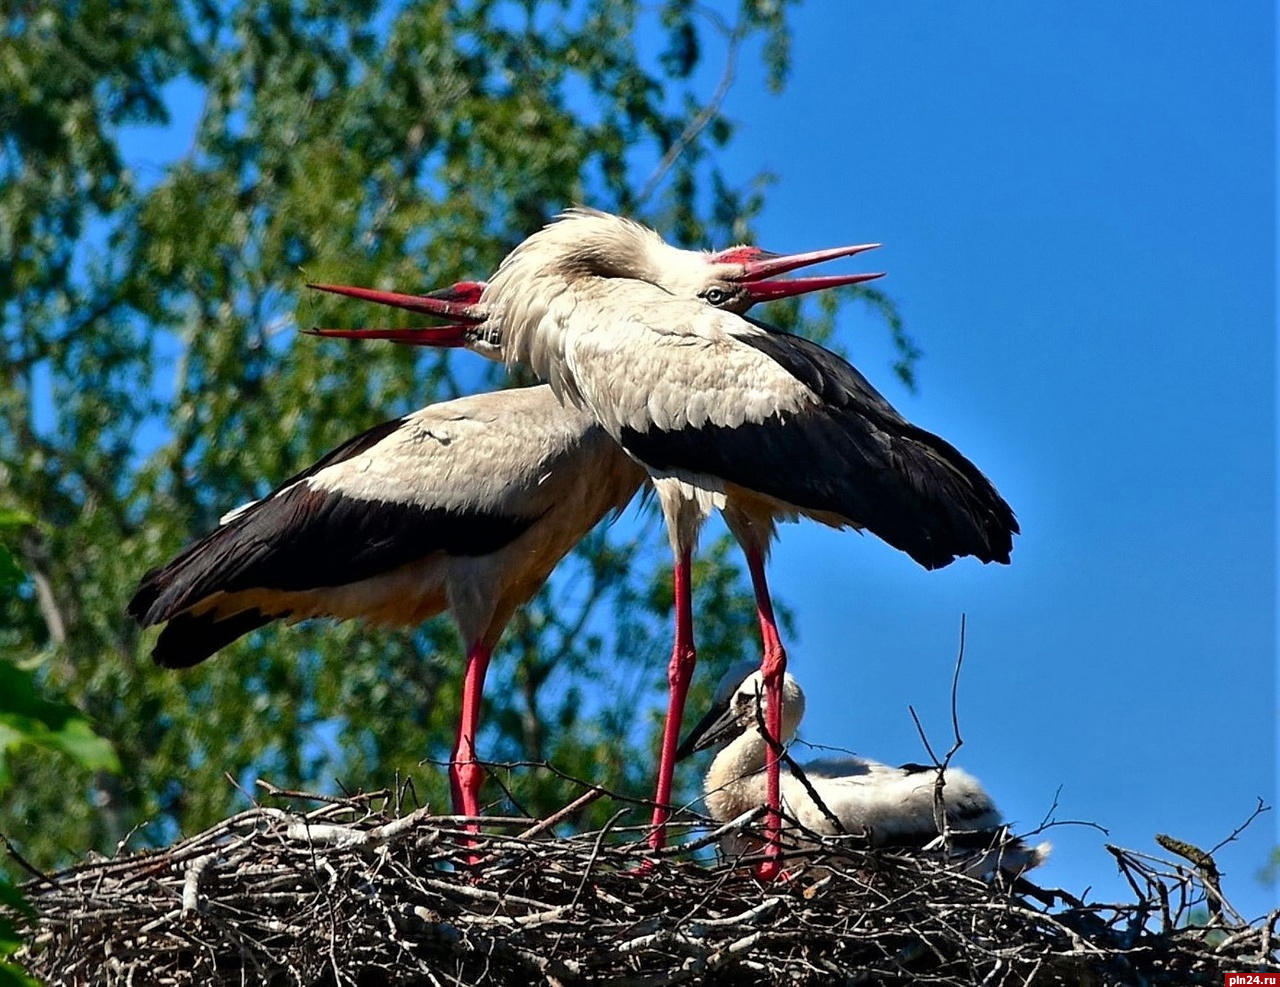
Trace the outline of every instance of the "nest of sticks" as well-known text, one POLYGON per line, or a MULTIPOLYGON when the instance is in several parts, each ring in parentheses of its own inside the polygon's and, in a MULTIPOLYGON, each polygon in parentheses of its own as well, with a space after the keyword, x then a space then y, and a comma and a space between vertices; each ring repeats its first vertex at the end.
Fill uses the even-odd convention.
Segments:
POLYGON ((96 860, 29 881, 28 944, 18 959, 50 985, 344 985, 715 984, 1163 985, 1222 984, 1224 971, 1280 971, 1275 930, 1278 913, 1250 925, 1221 897, 1212 858, 1184 844, 1166 843, 1176 863, 1109 847, 1134 890, 1133 902, 1097 905, 1020 881, 1012 888, 991 885, 963 873, 940 853, 870 850, 861 839, 816 837, 787 853, 788 880, 762 885, 744 860, 715 862, 711 849, 730 828, 749 833, 759 819, 747 816, 723 828, 689 817, 671 826, 672 845, 655 855, 643 842, 644 827, 622 827, 625 807, 604 830, 557 838, 552 831, 603 791, 594 789, 548 821, 486 817, 485 832, 472 837, 463 819, 409 810, 398 791, 334 799, 273 790, 266 802, 165 849, 96 860))

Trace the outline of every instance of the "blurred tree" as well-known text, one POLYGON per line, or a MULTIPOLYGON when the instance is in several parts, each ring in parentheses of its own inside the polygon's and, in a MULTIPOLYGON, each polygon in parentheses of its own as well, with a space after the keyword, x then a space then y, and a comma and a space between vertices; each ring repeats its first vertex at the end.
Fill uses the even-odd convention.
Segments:
POLYGON ((1280 846, 1272 849, 1267 861, 1258 871, 1257 880, 1266 887, 1274 887, 1280 883, 1280 846))
MULTIPOLYGON (((119 771, 119 765, 110 744, 93 733, 87 721, 76 709, 41 696, 31 667, 38 664, 38 656, 26 655, 27 662, 20 662, 24 654, 14 646, 19 636, 10 619, 20 608, 11 605, 32 590, 9 545, 32 524, 32 518, 17 511, 0 509, 0 642, 7 646, 0 658, 0 796, 6 795, 13 781, 8 764, 13 753, 23 749, 41 749, 61 756, 86 771, 119 771)), ((28 907, 21 894, 4 874, 0 878, 0 987, 34 987, 37 982, 24 975, 9 959, 20 944, 14 913, 25 913, 28 907)))
MULTIPOLYGON (((35 591, 7 602, 17 648, 44 653, 39 677, 86 711, 119 752, 123 773, 75 772, 34 753, 14 758, 15 783, 0 809, 0 826, 44 866, 94 848, 109 850, 141 825, 141 840, 164 840, 222 818, 240 798, 224 775, 247 785, 258 775, 285 786, 382 786, 397 773, 413 778, 419 798, 447 805, 442 773, 416 763, 447 757, 460 686, 459 646, 444 621, 402 634, 324 623, 259 632, 189 674, 156 670, 122 609, 141 574, 217 523, 218 517, 375 421, 495 380, 463 355, 456 366, 437 355, 294 340, 296 322, 358 325, 367 309, 300 293, 306 279, 425 288, 490 271, 512 245, 566 205, 583 202, 640 216, 683 244, 727 244, 748 238, 767 176, 735 184, 714 161, 734 130, 718 107, 744 39, 760 38, 772 85, 781 86, 787 67, 786 3, 739 0, 721 17, 686 0, 665 0, 656 11, 629 0, 526 2, 409 0, 74 0, 51 6, 19 0, 0 26, 0 338, 0 504, 36 517, 20 548, 35 591), (148 184, 127 167, 120 150, 121 127, 164 124, 175 99, 201 105, 192 146, 148 184), (709 46, 727 60, 711 103, 698 104, 693 76, 709 46), (640 30, 666 47, 645 59, 636 40, 640 30)), ((641 793, 650 783, 655 698, 664 686, 671 596, 658 527, 648 518, 595 532, 513 627, 499 650, 480 748, 498 758, 554 762, 562 771, 641 793)), ((722 543, 703 552, 698 574, 703 689, 724 662, 758 649, 750 595, 722 543)), ((524 810, 546 813, 569 794, 549 771, 514 774, 511 795, 524 810)), ((827 299, 812 327, 829 326, 835 302, 827 299)), ((800 325, 795 305, 770 315, 800 325)))

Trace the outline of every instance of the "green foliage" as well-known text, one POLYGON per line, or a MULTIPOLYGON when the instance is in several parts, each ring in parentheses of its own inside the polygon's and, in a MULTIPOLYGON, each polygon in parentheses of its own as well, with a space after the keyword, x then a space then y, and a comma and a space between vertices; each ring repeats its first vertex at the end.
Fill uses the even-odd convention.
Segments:
MULTIPOLYGON (((24 747, 58 753, 85 770, 118 771, 119 764, 109 743, 96 735, 80 713, 68 705, 48 700, 40 694, 31 670, 14 665, 15 652, 0 658, 0 794, 4 794, 11 783, 7 765, 10 753, 24 747)), ((0 873, 0 987, 23 987, 37 983, 7 960, 22 945, 13 917, 30 911, 21 892, 0 873)), ((32 525, 33 519, 23 512, 0 507, 0 605, 18 595, 25 586, 26 577, 7 543, 32 525)), ((6 622, 0 621, 0 640, 12 641, 16 636, 6 622)))
POLYGON ((20 891, 4 875, 0 875, 0 987, 35 987, 37 982, 27 976, 8 959, 22 944, 14 919, 15 915, 30 914, 30 908, 20 891))
POLYGON ((1280 883, 1280 847, 1274 847, 1271 852, 1265 865, 1258 870, 1257 879, 1263 886, 1274 887, 1280 883))
MULTIPOLYGON (((240 0, 233 3, 76 0, 55 6, 24 2, 0 30, 0 502, 35 519, 15 549, 35 588, 4 599, 5 648, 41 657, 36 679, 86 712, 112 744, 123 771, 65 715, 29 702, 24 723, 79 759, 75 767, 30 744, 4 748, 12 785, 0 810, 0 826, 42 867, 135 837, 157 842, 221 819, 242 798, 227 781, 265 777, 283 786, 379 786, 408 775, 422 800, 445 804, 443 774, 418 761, 447 758, 458 704, 461 652, 446 621, 399 633, 326 623, 264 629, 185 674, 152 667, 148 642, 122 613, 139 577, 214 525, 225 510, 259 495, 357 430, 430 401, 494 382, 472 361, 295 338, 297 324, 360 324, 368 308, 303 291, 306 279, 423 288, 490 271, 508 248, 563 207, 579 201, 640 216, 684 244, 722 245, 748 238, 768 177, 726 175, 714 156, 733 130, 714 104, 704 110, 690 81, 701 62, 760 39, 773 86, 783 83, 787 61, 785 2, 724 4, 726 21, 685 0, 668 0, 655 11, 629 0, 502 2, 240 0), (178 160, 132 169, 119 149, 122 126, 163 126, 175 90, 200 103, 195 135, 178 160), (642 58, 639 30, 664 38, 660 56, 642 58)), ((636 793, 649 787, 657 700, 664 688, 671 605, 665 539, 649 514, 595 532, 507 633, 495 664, 480 749, 496 759, 541 762, 636 793)), ((697 574, 703 690, 724 663, 757 649, 752 603, 733 554, 721 543, 702 553, 697 574)), ((531 813, 557 808, 567 789, 551 771, 516 772, 509 797, 531 813)))
MULTIPOLYGON (((31 669, 14 663, 22 652, 15 650, 0 659, 0 792, 4 792, 12 782, 9 770, 9 759, 15 751, 25 747, 35 747, 62 754, 86 770, 119 771, 119 763, 109 743, 94 733, 88 722, 74 707, 47 699, 41 694, 31 669)), ((25 513, 10 509, 0 509, 0 605, 18 596, 27 578, 7 543, 32 525, 33 519, 25 513)), ((0 622, 0 640, 16 643, 17 634, 4 622, 0 622)), ((33 656, 27 665, 38 665, 39 659, 33 656)))
POLYGON ((12 781, 7 764, 13 753, 26 746, 36 746, 65 755, 82 767, 91 771, 118 771, 120 766, 109 743, 94 733, 88 722, 74 707, 45 699, 39 694, 34 677, 30 671, 4 660, 0 662, 0 717, 0 790, 6 789, 12 781))
POLYGON ((24 582, 26 577, 5 540, 12 539, 20 532, 34 523, 34 518, 18 510, 0 508, 0 592, 8 594, 13 592, 24 582))
MULTIPOLYGON (((0 987, 39 987, 39 982, 33 978, 28 976, 14 963, 7 959, 22 945, 12 921, 0 916, 0 987)), ((17 909, 25 907, 25 903, 17 889, 0 878, 0 906, 17 909)))

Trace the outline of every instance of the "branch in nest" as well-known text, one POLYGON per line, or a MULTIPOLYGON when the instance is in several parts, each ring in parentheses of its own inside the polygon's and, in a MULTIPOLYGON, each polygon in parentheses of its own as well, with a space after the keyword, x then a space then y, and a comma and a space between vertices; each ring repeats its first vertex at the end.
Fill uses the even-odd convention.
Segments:
MULTIPOLYGON (((257 807, 161 851, 87 863, 27 885, 35 912, 21 960, 49 984, 148 983, 180 985, 414 983, 488 984, 577 983, 662 984, 714 979, 732 985, 863 983, 890 985, 1079 984, 1220 985, 1227 970, 1280 971, 1273 917, 1267 922, 1245 925, 1226 906, 1210 928, 1192 926, 1192 908, 1207 897, 1208 860, 1192 869, 1116 848, 1112 852, 1132 883, 1132 902, 1083 903, 1053 912, 950 868, 940 857, 902 851, 875 851, 838 837, 805 835, 806 847, 787 851, 789 880, 763 886, 737 862, 709 867, 691 855, 732 829, 762 843, 757 811, 702 835, 705 820, 683 816, 670 823, 676 843, 655 858, 638 827, 613 827, 557 839, 537 823, 512 834, 503 819, 479 835, 467 832, 465 818, 391 811, 402 799, 385 792, 324 801, 316 808, 257 807)), ((605 795, 592 785, 582 799, 605 795)))

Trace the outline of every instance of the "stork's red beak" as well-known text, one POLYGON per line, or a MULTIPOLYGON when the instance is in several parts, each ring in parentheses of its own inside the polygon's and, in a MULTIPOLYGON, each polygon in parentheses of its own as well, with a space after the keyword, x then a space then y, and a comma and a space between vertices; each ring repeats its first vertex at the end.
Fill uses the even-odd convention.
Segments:
POLYGON ((789 297, 826 289, 869 281, 883 276, 883 272, 784 279, 777 277, 791 271, 877 248, 881 244, 859 244, 793 254, 779 255, 754 247, 737 247, 710 256, 711 263, 741 264, 742 272, 737 279, 742 285, 753 303, 789 297))
POLYGON ((795 296, 821 290, 870 281, 884 276, 884 272, 843 275, 821 276, 806 278, 783 279, 754 281, 743 284, 743 289, 754 303, 795 296))
POLYGON ((333 338, 388 340, 402 344, 444 348, 466 347, 470 341, 464 325, 455 324, 438 327, 416 327, 397 329, 359 328, 341 329, 313 327, 300 330, 305 334, 333 338))
POLYGON ((448 319, 477 323, 485 317, 474 309, 486 286, 485 282, 464 281, 424 295, 412 295, 366 288, 332 284, 310 283, 306 286, 314 289, 448 319))
POLYGON ((743 261, 744 273, 740 280, 747 282, 752 282, 784 274, 797 269, 844 257, 852 256, 865 251, 878 248, 882 244, 874 243, 838 247, 787 255, 779 255, 756 249, 750 258, 743 261))
POLYGON ((461 347, 469 344, 467 329, 484 321, 484 315, 476 307, 486 286, 485 282, 459 282, 447 288, 423 295, 412 295, 351 286, 313 283, 308 287, 365 301, 396 307, 446 320, 451 324, 445 326, 396 329, 363 328, 351 329, 312 328, 304 331, 309 334, 327 337, 366 339, 383 339, 405 344, 438 347, 461 347))

